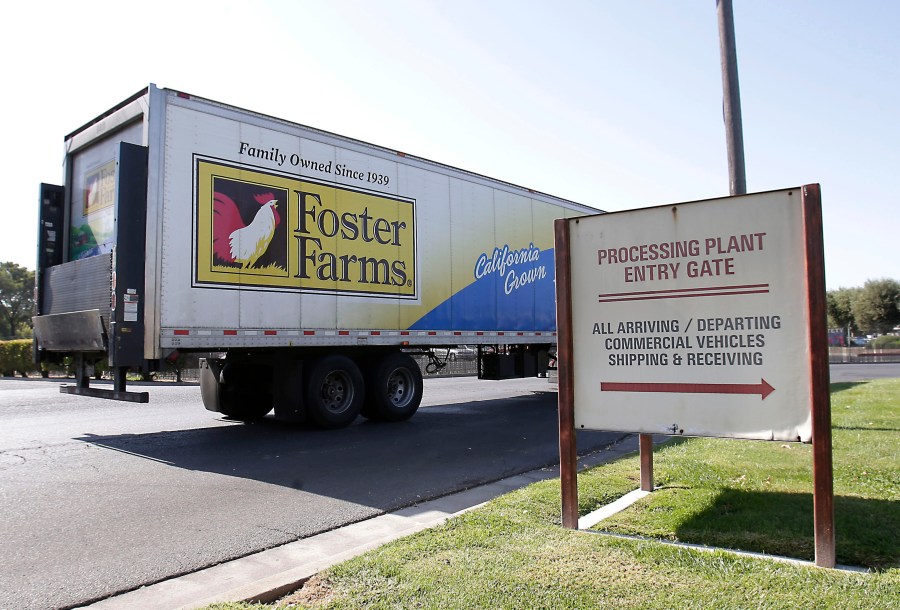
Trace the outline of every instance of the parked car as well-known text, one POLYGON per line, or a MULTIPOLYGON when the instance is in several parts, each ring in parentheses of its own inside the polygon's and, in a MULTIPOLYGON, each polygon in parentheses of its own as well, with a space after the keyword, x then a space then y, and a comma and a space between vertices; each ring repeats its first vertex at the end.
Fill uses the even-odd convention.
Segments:
POLYGON ((475 360, 477 355, 476 350, 474 346, 461 345, 449 349, 448 358, 450 361, 463 360, 475 360))
POLYGON ((868 344, 870 340, 865 337, 851 337, 851 344, 854 346, 864 347, 868 344))

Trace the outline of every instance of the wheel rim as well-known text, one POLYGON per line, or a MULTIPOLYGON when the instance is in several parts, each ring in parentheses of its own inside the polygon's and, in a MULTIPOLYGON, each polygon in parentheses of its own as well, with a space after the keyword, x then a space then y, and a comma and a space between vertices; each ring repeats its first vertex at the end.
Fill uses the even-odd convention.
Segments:
POLYGON ((390 404, 395 407, 402 408, 408 405, 414 396, 414 382, 412 374, 405 368, 397 368, 388 376, 387 383, 387 398, 390 404))
POLYGON ((340 414, 347 410, 353 399, 354 395, 354 387, 349 375, 343 371, 337 370, 330 373, 324 377, 321 388, 322 404, 328 412, 335 414, 340 414))

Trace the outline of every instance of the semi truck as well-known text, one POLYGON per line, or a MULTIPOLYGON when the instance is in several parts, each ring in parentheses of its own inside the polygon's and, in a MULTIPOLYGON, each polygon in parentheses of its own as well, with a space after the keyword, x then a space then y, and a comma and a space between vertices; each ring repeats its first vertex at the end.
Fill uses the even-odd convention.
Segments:
POLYGON ((34 326, 36 362, 74 362, 76 382, 60 387, 66 393, 146 403, 149 394, 125 388, 128 370, 154 370, 177 353, 201 352, 200 394, 205 408, 246 422, 273 413, 280 419, 331 428, 346 426, 359 415, 387 422, 407 419, 416 412, 423 394, 422 373, 413 356, 419 353, 441 364, 441 350, 457 345, 475 346, 482 378, 542 375, 556 341, 553 242, 553 219, 598 212, 594 208, 407 154, 152 84, 65 136, 63 185, 41 184, 34 326), (101 361, 112 370, 113 386, 91 387, 91 368, 101 361))

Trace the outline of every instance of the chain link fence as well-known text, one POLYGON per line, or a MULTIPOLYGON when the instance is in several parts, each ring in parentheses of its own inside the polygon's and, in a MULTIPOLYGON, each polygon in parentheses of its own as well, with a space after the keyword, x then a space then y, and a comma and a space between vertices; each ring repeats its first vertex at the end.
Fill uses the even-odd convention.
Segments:
POLYGON ((436 363, 431 360, 428 356, 419 354, 413 354, 412 356, 419 366, 424 378, 443 377, 475 376, 478 374, 477 359, 474 355, 470 357, 468 356, 458 357, 452 354, 448 355, 446 349, 435 349, 434 353, 437 359, 436 363))
POLYGON ((856 364, 879 363, 900 363, 900 349, 892 348, 856 347, 845 347, 833 346, 829 348, 829 364, 856 364))
MULTIPOLYGON (((477 376, 478 372, 476 354, 448 352, 448 348, 439 348, 434 350, 437 365, 425 354, 410 354, 419 366, 425 378, 439 377, 477 376)), ((184 382, 199 382, 199 358, 214 356, 214 354, 182 354, 176 363, 162 362, 161 370, 151 373, 154 379, 160 381, 175 381, 179 379, 184 382)))
MULTIPOLYGON (((419 366, 424 378, 446 378, 478 375, 478 364, 475 355, 448 353, 446 348, 434 350, 436 361, 423 354, 410 354, 419 366)), ((900 349, 883 349, 868 347, 845 347, 831 346, 829 350, 829 364, 859 364, 900 363, 900 349)), ((199 358, 214 356, 216 354, 184 354, 175 362, 162 362, 161 370, 151 373, 150 379, 159 381, 195 383, 200 381, 199 358)), ((102 377, 108 378, 109 374, 104 370, 102 377)), ((55 376, 66 376, 63 372, 55 376)))

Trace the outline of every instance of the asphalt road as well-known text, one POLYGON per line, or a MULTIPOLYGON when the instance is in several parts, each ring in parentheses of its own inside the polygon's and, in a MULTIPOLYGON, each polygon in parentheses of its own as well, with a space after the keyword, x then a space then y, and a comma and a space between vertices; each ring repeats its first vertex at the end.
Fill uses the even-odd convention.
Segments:
MULTIPOLYGON (((445 494, 558 462, 556 395, 548 392, 546 380, 479 381, 472 378, 426 380, 426 398, 420 411, 411 421, 398 424, 373 424, 361 419, 345 430, 325 432, 266 420, 253 426, 231 421, 202 409, 197 385, 156 384, 149 387, 151 404, 139 405, 58 394, 58 382, 35 380, 0 380, 0 509, 0 608, 66 608, 222 562, 445 494)), ((849 382, 880 377, 900 377, 900 364, 832 365, 831 381, 849 382)), ((622 437, 620 433, 578 432, 579 451, 586 453, 622 437)))
MULTIPOLYGON (((428 499, 558 462, 556 395, 547 391, 547 380, 480 381, 470 378, 426 380, 426 398, 419 413, 410 421, 397 424, 374 424, 361 419, 345 430, 321 431, 266 420, 249 426, 203 410, 197 385, 154 384, 149 406, 59 394, 57 381, 0 380, 0 537, 0 608, 66 608, 249 554, 428 499)), ((620 433, 578 432, 579 452, 589 452, 622 437, 620 433)))
POLYGON ((885 378, 896 378, 900 377, 900 363, 873 363, 869 364, 836 364, 830 366, 830 380, 833 383, 848 382, 856 382, 870 379, 885 378))

